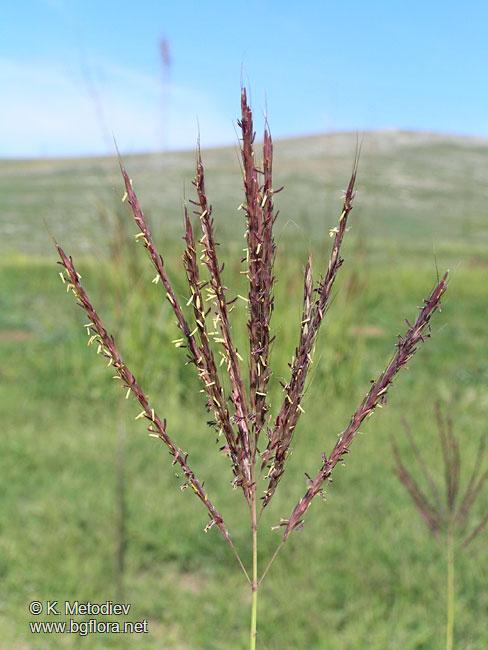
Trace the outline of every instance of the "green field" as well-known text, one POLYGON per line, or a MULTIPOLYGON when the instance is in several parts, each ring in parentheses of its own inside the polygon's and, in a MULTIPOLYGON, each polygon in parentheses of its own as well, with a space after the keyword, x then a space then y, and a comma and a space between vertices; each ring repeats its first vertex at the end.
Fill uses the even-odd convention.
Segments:
MULTIPOLYGON (((114 159, 0 161, 0 373, 3 422, 0 459, 0 649, 60 648, 245 649, 248 635, 249 593, 230 552, 214 529, 205 535, 206 513, 188 491, 181 493, 168 456, 134 419, 139 409, 115 387, 110 373, 86 344, 85 318, 61 286, 50 234, 76 257, 85 285, 132 368, 168 423, 169 432, 190 455, 192 464, 227 521, 241 553, 249 560, 250 542, 243 497, 230 487, 231 473, 209 428, 193 369, 184 365, 184 353, 170 345, 178 332, 142 248, 135 245, 129 216, 116 229, 111 213, 124 211, 122 182, 114 159), (35 636, 29 633, 27 604, 33 600, 123 601, 133 603, 129 620, 149 619, 149 636, 35 636), (125 511, 125 566, 122 580, 116 557, 121 537, 121 502, 125 511), (114 263, 112 245, 118 237, 123 244, 114 263)), ((403 132, 366 133, 360 165, 357 200, 344 253, 346 260, 317 346, 315 363, 287 472, 265 517, 258 558, 266 563, 280 536, 270 528, 288 515, 305 490, 304 471, 313 474, 376 375, 386 365, 396 339, 432 287, 438 271, 451 270, 451 282, 441 311, 433 319, 432 336, 393 387, 387 407, 373 416, 355 441, 345 468, 338 466, 325 503, 316 500, 301 531, 293 534, 265 582, 259 599, 259 649, 375 650, 441 650, 444 646, 445 557, 428 533, 393 473, 390 438, 401 435, 401 416, 407 417, 431 465, 441 472, 433 409, 436 399, 448 404, 469 470, 481 435, 487 435, 488 367, 486 314, 488 295, 488 141, 403 132)), ((276 231, 278 250, 271 403, 275 412, 281 398, 280 382, 296 344, 301 305, 303 268, 308 251, 313 253, 315 277, 327 266, 329 230, 335 223, 354 154, 355 135, 339 134, 278 142, 275 186, 286 185, 276 199, 280 210, 276 231)), ((192 199, 193 153, 130 156, 125 161, 182 300, 188 296, 181 274, 181 206, 184 195, 192 199)), ((239 166, 235 148, 205 151, 209 189, 228 283, 233 293, 245 293, 239 260, 244 245, 239 166)), ((456 649, 477 650, 488 647, 487 531, 457 558, 456 649)), ((233 325, 236 341, 245 348, 244 303, 240 302, 233 325)), ((475 513, 487 512, 486 490, 475 513)))

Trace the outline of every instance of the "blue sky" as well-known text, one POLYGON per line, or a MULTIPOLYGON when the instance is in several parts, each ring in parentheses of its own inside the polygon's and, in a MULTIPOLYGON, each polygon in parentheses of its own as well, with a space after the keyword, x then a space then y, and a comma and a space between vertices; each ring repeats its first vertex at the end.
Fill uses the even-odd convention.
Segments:
POLYGON ((340 2, 257 0, 225 1, 196 1, 25 0, 3 3, 0 26, 0 78, 2 85, 0 112, 0 157, 73 155, 110 152, 110 132, 114 132, 123 151, 139 151, 193 147, 199 122, 203 145, 210 146, 235 142, 234 120, 237 114, 241 76, 250 86, 255 112, 264 113, 266 105, 274 137, 348 129, 356 130, 406 128, 488 136, 488 38, 488 2, 344 0, 340 2), (163 36, 170 42, 172 65, 164 72, 159 53, 159 41, 163 36))

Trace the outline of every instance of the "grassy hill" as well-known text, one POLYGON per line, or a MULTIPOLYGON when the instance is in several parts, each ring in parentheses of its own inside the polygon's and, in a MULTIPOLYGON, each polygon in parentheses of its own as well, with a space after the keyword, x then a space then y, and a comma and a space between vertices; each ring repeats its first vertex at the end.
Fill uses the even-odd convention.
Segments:
MULTIPOLYGON (((197 383, 181 352, 170 343, 177 331, 141 248, 134 244, 117 165, 113 159, 0 161, 0 404, 4 427, 0 447, 0 648, 78 648, 81 642, 75 635, 31 635, 27 605, 32 600, 122 600, 133 604, 130 620, 149 619, 149 636, 91 636, 89 648, 126 648, 212 650, 246 647, 249 598, 233 558, 214 530, 204 535, 205 514, 188 490, 182 494, 166 454, 146 435, 133 402, 122 399, 103 363, 87 347, 83 316, 60 285, 49 230, 77 257, 84 283, 134 371, 167 420, 170 433, 188 452, 230 527, 242 554, 249 560, 249 536, 239 495, 230 488, 231 473, 208 428, 197 383), (125 548, 123 572, 118 560, 121 544, 125 548)), ((407 417, 431 467, 442 481, 433 407, 438 399, 452 415, 466 464, 463 482, 475 457, 479 436, 487 435, 488 375, 486 308, 488 297, 487 141, 401 131, 365 134, 356 202, 340 278, 321 336, 288 471, 265 517, 266 532, 260 546, 260 562, 264 565, 278 542, 270 527, 288 515, 305 488, 304 470, 312 475, 373 379, 387 363, 406 318, 411 320, 436 279, 435 256, 440 271, 449 266, 453 274, 442 310, 433 321, 432 336, 393 387, 388 406, 369 420, 354 444, 345 468, 338 467, 325 503, 314 503, 303 531, 292 536, 265 583, 259 607, 259 648, 287 650, 439 650, 443 647, 445 560, 442 547, 433 542, 392 471, 390 438, 401 437, 401 417, 407 417)), ((327 264, 329 229, 335 225, 342 191, 347 182, 356 141, 353 134, 336 134, 277 142, 275 186, 286 185, 279 202, 276 302, 270 395, 273 413, 282 399, 280 384, 296 344, 306 253, 313 251, 316 278, 327 264)), ((125 161, 143 205, 149 214, 181 300, 189 293, 180 274, 182 196, 192 197, 193 153, 129 156, 125 161)), ((246 292, 238 261, 244 245, 239 168, 234 149, 204 151, 209 187, 230 293, 246 292)), ((488 647, 488 630, 482 619, 488 607, 487 532, 456 560, 456 648, 472 650, 488 647)), ((240 300, 232 324, 237 345, 245 350, 245 309, 240 300)), ((486 492, 475 514, 480 517, 488 506, 486 492)))
MULTIPOLYGON (((375 245, 401 246, 430 253, 434 243, 438 250, 485 252, 488 242, 486 163, 488 159, 488 140, 393 131, 366 133, 363 140, 354 228, 375 245)), ((20 251, 24 253, 44 254, 51 249, 44 223, 76 251, 88 251, 103 232, 97 212, 100 207, 118 206, 123 191, 116 160, 99 158, 66 160, 0 161, 0 245, 3 252, 20 251)), ((286 186, 278 201, 282 211, 277 235, 292 240, 300 239, 305 245, 322 235, 335 218, 341 190, 347 182, 356 143, 356 135, 345 133, 293 139, 276 143, 275 186, 286 186)), ((192 152, 127 156, 126 163, 147 211, 162 236, 176 239, 180 232, 183 195, 191 196, 194 156, 192 152)), ((210 193, 219 230, 223 238, 236 239, 242 224, 242 214, 236 210, 242 200, 236 148, 204 151, 210 193)))

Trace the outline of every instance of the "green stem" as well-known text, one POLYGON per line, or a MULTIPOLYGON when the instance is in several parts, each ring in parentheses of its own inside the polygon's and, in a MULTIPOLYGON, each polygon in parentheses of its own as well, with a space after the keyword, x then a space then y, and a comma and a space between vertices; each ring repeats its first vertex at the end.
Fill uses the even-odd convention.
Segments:
POLYGON ((257 622, 258 583, 257 543, 257 527, 256 504, 256 496, 255 489, 252 496, 251 511, 252 545, 252 574, 251 589, 252 593, 251 610, 250 646, 250 650, 256 650, 257 622))
POLYGON ((116 489, 117 522, 116 527, 116 590, 119 600, 124 601, 124 586, 126 565, 127 532, 126 475, 126 430, 124 418, 119 417, 117 436, 116 477, 117 480, 116 489))
POLYGON ((446 650, 453 650, 454 634, 454 543, 452 527, 449 526, 447 537, 447 605, 446 628, 446 650))

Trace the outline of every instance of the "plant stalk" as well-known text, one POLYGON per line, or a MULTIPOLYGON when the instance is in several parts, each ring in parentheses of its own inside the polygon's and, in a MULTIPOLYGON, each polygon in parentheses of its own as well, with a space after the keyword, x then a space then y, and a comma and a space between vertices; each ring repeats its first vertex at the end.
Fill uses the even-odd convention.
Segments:
POLYGON ((257 623, 257 615, 258 593, 259 584, 258 583, 257 541, 257 523, 256 500, 256 489, 254 485, 252 496, 251 509, 252 546, 252 574, 251 589, 252 593, 251 610, 250 644, 250 650, 256 650, 257 623))
POLYGON ((447 604, 446 627, 446 650, 453 650, 454 634, 454 538, 451 524, 449 527, 447 535, 447 604))
POLYGON ((116 480, 116 503, 117 511, 116 534, 116 582, 118 598, 123 602, 124 596, 124 584, 126 564, 127 530, 126 475, 126 430, 124 418, 120 417, 118 426, 117 437, 116 480))

